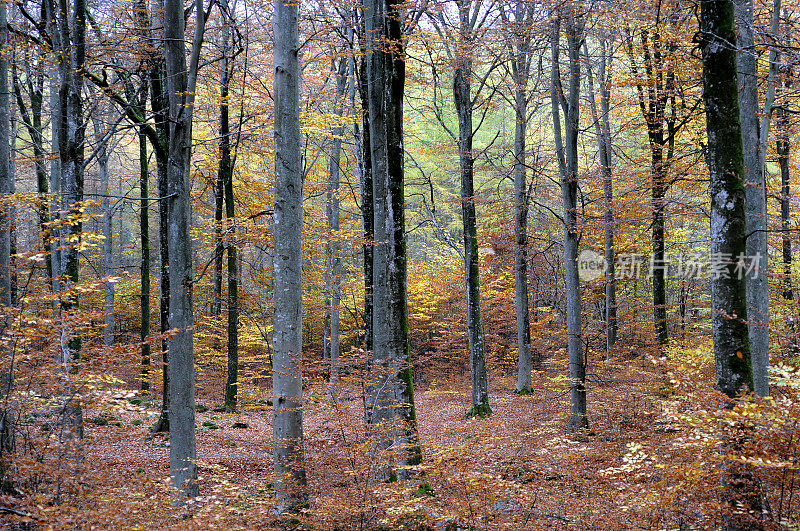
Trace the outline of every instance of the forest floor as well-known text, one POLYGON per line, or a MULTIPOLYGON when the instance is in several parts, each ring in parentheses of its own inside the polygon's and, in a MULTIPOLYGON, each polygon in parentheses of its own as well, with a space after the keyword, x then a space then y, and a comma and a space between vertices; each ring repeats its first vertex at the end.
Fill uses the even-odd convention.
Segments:
MULTIPOLYGON (((332 389, 323 381, 307 381, 304 406, 305 450, 310 505, 303 518, 314 529, 564 529, 614 529, 678 527, 682 520, 703 509, 681 502, 710 481, 700 472, 687 484, 687 477, 710 466, 686 441, 693 437, 677 422, 676 410, 687 408, 672 393, 663 369, 645 356, 627 360, 594 362, 588 378, 590 434, 578 437, 565 435, 568 380, 564 374, 565 360, 553 357, 534 376, 533 395, 515 395, 511 378, 493 378, 490 395, 493 414, 484 420, 464 418, 469 405, 469 383, 456 378, 417 386, 416 404, 424 462, 412 479, 390 483, 375 480, 370 473, 375 463, 364 434, 360 384, 345 377, 332 389)), ((199 396, 197 444, 201 496, 188 507, 173 508, 168 483, 168 435, 149 433, 159 407, 131 389, 110 389, 84 413, 86 432, 79 488, 61 505, 37 504, 33 496, 18 507, 30 516, 3 515, 10 524, 42 528, 154 529, 158 528, 227 529, 282 528, 273 513, 271 409, 267 402, 269 389, 250 389, 245 406, 237 413, 218 412, 208 390, 199 396)))

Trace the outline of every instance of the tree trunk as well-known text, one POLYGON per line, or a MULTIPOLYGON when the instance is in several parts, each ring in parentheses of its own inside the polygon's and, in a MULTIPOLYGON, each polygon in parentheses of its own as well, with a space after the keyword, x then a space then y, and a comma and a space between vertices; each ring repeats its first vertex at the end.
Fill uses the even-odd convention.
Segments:
POLYGON ((301 152, 300 109, 300 85, 298 5, 277 0, 273 21, 274 45, 274 79, 275 191, 274 236, 275 247, 274 276, 275 306, 273 332, 273 388, 274 400, 273 433, 275 443, 274 466, 277 477, 276 490, 279 511, 296 512, 307 504, 306 479, 303 450, 302 395, 302 274, 303 182, 301 152))
POLYGON ((516 391, 522 393, 531 392, 531 375, 532 365, 529 304, 528 291, 527 258, 527 235, 528 203, 526 173, 527 92, 528 73, 526 67, 524 73, 519 73, 516 81, 515 106, 514 174, 515 220, 515 238, 514 257, 516 316, 518 351, 518 370, 516 391))
POLYGON ((792 261, 791 220, 791 211, 790 162, 791 145, 787 114, 781 106, 777 110, 778 136, 776 143, 776 149, 781 177, 780 212, 782 239, 782 257, 784 269, 784 277, 783 299, 788 300, 793 300, 792 271, 792 261))
MULTIPOLYGON (((10 157, 10 105, 8 72, 9 66, 6 52, 0 55, 0 307, 8 308, 12 305, 11 288, 11 235, 13 219, 13 205, 10 199, 13 189, 12 178, 9 165, 10 157)), ((7 4, 0 4, 0 46, 4 51, 8 43, 7 14, 7 4)))
POLYGON ((405 59, 401 20, 401 3, 396 0, 364 0, 365 33, 367 40, 367 75, 371 157, 373 182, 375 245, 373 295, 374 356, 368 388, 367 415, 369 423, 382 433, 377 442, 376 452, 383 453, 391 447, 393 455, 384 455, 390 462, 377 463, 382 474, 408 476, 407 467, 421 462, 421 454, 417 436, 412 374, 410 359, 406 281, 406 261, 403 129, 403 97, 405 82, 405 59), (392 43, 388 47, 376 43, 392 43))
POLYGON ((364 280, 364 341, 363 346, 367 361, 371 361, 373 354, 374 329, 373 324, 374 238, 374 207, 370 129, 367 69, 365 55, 360 59, 359 77, 358 81, 361 106, 362 127, 359 135, 358 120, 354 120, 354 136, 357 143, 356 150, 356 156, 358 161, 362 222, 363 244, 362 248, 363 256, 364 280))
MULTIPOLYGON (((113 275, 113 239, 112 228, 113 212, 110 204, 109 191, 110 174, 108 167, 108 152, 104 136, 103 125, 99 113, 101 109, 97 108, 92 118, 93 120, 95 141, 98 145, 96 158, 100 171, 100 187, 102 220, 101 218, 103 238, 102 248, 103 254, 103 267, 102 276, 108 277, 113 275)), ((113 282, 103 282, 104 294, 104 327, 103 331, 104 345, 109 346, 113 344, 114 338, 114 305, 115 287, 113 282)))
POLYGON ((190 226, 190 182, 189 167, 192 137, 192 112, 197 70, 197 59, 204 29, 204 9, 202 0, 197 0, 195 7, 196 19, 195 35, 192 44, 192 59, 187 67, 185 44, 185 22, 182 2, 178 0, 164 0, 165 64, 169 110, 169 130, 167 172, 168 234, 170 295, 169 300, 169 324, 173 334, 169 342, 169 355, 168 368, 170 384, 170 473, 173 486, 177 488, 182 498, 190 498, 198 495, 195 435, 195 374, 193 340, 192 261, 190 226))
POLYGON ((756 261, 755 266, 746 278, 747 306, 749 320, 749 334, 755 391, 763 397, 769 394, 768 374, 769 356, 769 307, 766 193, 764 158, 765 144, 760 138, 757 59, 755 53, 753 18, 753 0, 735 0, 737 39, 740 47, 737 55, 740 113, 745 175, 746 254, 756 261))
POLYGON ((341 151, 344 129, 341 123, 343 99, 347 88, 347 59, 340 59, 336 74, 336 102, 334 108, 334 113, 339 119, 336 125, 332 130, 332 146, 329 167, 329 176, 326 213, 329 237, 326 252, 326 298, 329 302, 326 306, 326 326, 325 336, 326 350, 325 354, 330 363, 330 382, 335 382, 338 376, 338 370, 340 351, 339 329, 340 319, 340 300, 341 265, 339 240, 340 220, 340 207, 339 190, 341 151))
MULTIPOLYGON (((235 411, 237 406, 238 384, 238 286, 237 251, 235 237, 235 209, 233 183, 233 160, 231 154, 229 111, 229 92, 231 72, 230 47, 230 38, 229 34, 231 21, 227 18, 227 2, 223 0, 224 24, 223 34, 220 88, 221 97, 220 112, 220 159, 218 173, 223 184, 222 192, 224 196, 225 214, 225 225, 228 242, 226 246, 228 283, 227 318, 227 375, 225 393, 225 406, 227 411, 235 411)), ((219 256, 221 260, 221 247, 219 256)))
MULTIPOLYGON (((745 171, 740 120, 737 78, 736 35, 734 25, 734 8, 732 0, 701 0, 700 28, 703 36, 701 43, 708 144, 707 158, 710 174, 711 218, 710 233, 712 258, 723 273, 711 277, 712 328, 718 389, 731 399, 724 407, 732 408, 739 394, 753 389, 753 373, 747 322, 747 307, 745 279, 737 267, 737 261, 743 260, 746 252, 745 185, 745 171)), ((731 512, 723 516, 722 530, 749 529, 745 515, 741 514, 742 503, 747 510, 760 512, 759 492, 746 468, 726 458, 722 481, 724 491, 723 498, 731 512)), ((722 450, 724 454, 737 454, 746 435, 742 427, 730 427, 736 434, 723 435, 722 450)))
POLYGON ((149 192, 149 174, 147 152, 147 139, 145 134, 140 131, 139 136, 140 193, 141 202, 140 207, 141 266, 140 273, 141 285, 140 306, 141 326, 140 335, 141 343, 141 366, 140 387, 142 391, 148 391, 150 387, 150 373, 151 349, 148 337, 151 331, 150 312, 150 295, 151 291, 150 278, 150 245, 149 222, 149 203, 147 199, 149 192))
POLYGON ((480 310, 479 269, 479 253, 477 233, 477 222, 474 193, 473 114, 473 104, 471 92, 472 64, 471 56, 473 43, 471 34, 469 2, 459 3, 459 39, 454 56, 456 64, 453 81, 453 97, 459 125, 459 136, 458 141, 461 182, 461 196, 466 292, 468 343, 472 383, 471 408, 466 415, 484 417, 491 414, 488 397, 488 381, 486 369, 485 345, 480 310))
MULTIPOLYGON (((783 284, 782 295, 785 301, 793 301, 792 264, 793 260, 792 251, 791 226, 791 198, 790 175, 791 135, 789 127, 788 114, 782 106, 776 109, 777 130, 776 149, 781 177, 781 191, 779 196, 782 246, 783 277, 783 284)), ((790 353, 797 353, 800 349, 798 338, 798 319, 794 311, 794 305, 792 305, 793 310, 787 320, 788 349, 790 353)), ((787 80, 786 88, 790 88, 787 80)))
MULTIPOLYGON (((213 274, 213 289, 211 309, 211 317, 219 317, 221 310, 223 266, 224 249, 222 231, 222 224, 224 204, 224 180, 222 164, 224 164, 220 159, 217 178, 214 185, 215 206, 214 227, 214 240, 215 244, 213 254, 214 265, 213 274)), ((215 341, 214 349, 219 348, 215 341)))
POLYGON ((601 54, 599 72, 600 114, 597 108, 591 64, 589 60, 588 48, 584 42, 584 49, 587 71, 587 79, 589 86, 589 100, 598 146, 603 184, 604 206, 604 255, 606 267, 605 276, 606 351, 608 356, 616 342, 618 330, 617 317, 614 235, 612 163, 613 154, 610 129, 610 103, 611 61, 606 39, 600 39, 601 54))
POLYGON ((580 15, 574 12, 575 6, 571 5, 566 6, 566 33, 569 62, 569 83, 566 98, 561 91, 561 75, 559 71, 560 45, 560 15, 554 20, 552 34, 552 70, 551 93, 553 116, 554 136, 560 171, 563 206, 567 328, 569 365, 571 381, 570 398, 570 413, 567 429, 570 434, 587 429, 589 425, 586 410, 585 361, 582 350, 581 335, 581 296, 577 263, 579 238, 577 220, 579 109, 580 99, 580 48, 583 37, 583 23, 580 15), (564 112, 564 133, 562 136, 560 107, 564 112))
MULTIPOLYGON (((167 200, 168 193, 167 176, 169 141, 169 112, 167 88, 165 80, 164 49, 160 45, 164 30, 163 17, 163 1, 159 1, 151 25, 151 30, 154 35, 151 41, 151 48, 159 51, 153 52, 150 76, 151 107, 154 117, 154 124, 162 149, 155 149, 157 178, 159 217, 159 328, 162 336, 169 331, 169 301, 170 297, 168 227, 170 201, 167 200)), ((170 388, 169 367, 169 345, 165 336, 161 342, 162 374, 162 404, 161 413, 157 422, 151 429, 155 432, 169 432, 170 388)))
MULTIPOLYGON (((78 219, 65 227, 70 242, 63 254, 63 275, 68 286, 76 284, 79 280, 79 246, 82 230, 81 211, 84 189, 84 143, 85 127, 83 111, 82 77, 77 73, 83 69, 85 61, 85 28, 86 6, 85 0, 74 0, 72 17, 66 0, 60 0, 58 25, 60 37, 59 71, 60 75, 59 102, 60 117, 58 125, 59 133, 62 208, 68 215, 78 219)), ((62 360, 66 365, 70 359, 79 360, 81 353, 82 338, 74 330, 66 329, 62 360)), ((78 304, 77 297, 71 297, 63 306, 63 310, 67 311, 78 304)))
MULTIPOLYGON (((57 65, 50 68, 49 83, 49 99, 51 130, 50 178, 50 188, 55 197, 59 197, 61 192, 60 173, 60 149, 58 139, 60 129, 58 125, 60 118, 60 101, 58 88, 60 84, 59 79, 59 70, 57 65)), ((62 270, 61 229, 57 228, 49 234, 51 240, 52 280, 52 291, 60 291, 62 270)), ((57 208, 55 216, 57 219, 60 215, 60 208, 57 208)), ((51 4, 49 0, 45 0, 45 5, 51 4)))

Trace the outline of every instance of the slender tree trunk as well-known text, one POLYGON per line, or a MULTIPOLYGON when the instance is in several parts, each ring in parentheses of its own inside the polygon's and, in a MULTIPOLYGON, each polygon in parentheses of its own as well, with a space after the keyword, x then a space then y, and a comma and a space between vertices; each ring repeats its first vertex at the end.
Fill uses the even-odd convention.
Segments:
MULTIPOLYGON (((222 227, 224 200, 224 184, 222 171, 222 160, 220 160, 217 178, 214 185, 215 203, 214 230, 214 240, 215 244, 214 249, 213 291, 211 309, 211 317, 219 317, 221 310, 222 289, 224 248, 223 244, 222 227)), ((215 341, 215 348, 219 348, 215 341)))
POLYGON ((147 136, 140 130, 139 137, 140 194, 141 201, 140 210, 141 267, 140 271, 141 287, 140 303, 141 329, 140 333, 141 345, 141 358, 140 387, 142 391, 150 390, 150 373, 151 349, 148 337, 151 331, 150 312, 150 296, 151 292, 150 277, 150 244, 149 221, 149 173, 147 151, 147 136))
MULTIPOLYGON (((790 133, 788 119, 788 115, 782 106, 776 108, 777 120, 777 130, 776 149, 781 178, 781 191, 779 196, 781 228, 783 273, 783 286, 782 295, 785 301, 793 301, 792 262, 791 213, 790 161, 791 149, 790 133)), ((787 321, 788 350, 792 353, 800 352, 800 347, 797 334, 798 328, 798 320, 793 310, 787 321)))
POLYGON ((203 1, 197 0, 195 8, 196 26, 192 47, 192 58, 187 68, 185 44, 185 21, 182 0, 164 0, 165 64, 169 109, 169 132, 167 169, 168 235, 170 292, 169 301, 169 324, 173 334, 170 340, 168 368, 170 384, 170 473, 173 486, 178 489, 182 498, 190 498, 198 495, 195 434, 195 376, 193 336, 192 262, 189 167, 192 137, 192 113, 199 54, 205 22, 203 1))
MULTIPOLYGON (((223 21, 225 25, 223 37, 220 89, 221 94, 220 117, 220 154, 219 173, 223 186, 225 213, 225 225, 228 242, 226 246, 227 256, 228 289, 227 312, 227 376, 225 394, 225 406, 228 411, 235 411, 237 406, 238 382, 238 282, 237 251, 235 239, 235 209, 233 183, 233 160, 231 154, 229 107, 229 93, 231 72, 229 24, 231 24, 226 15, 223 21)), ((227 14, 226 2, 224 10, 227 14)))
POLYGON ((611 60, 605 39, 600 39, 601 54, 599 71, 600 113, 598 112, 593 85, 594 81, 587 47, 584 42, 584 49, 589 87, 589 98, 594 127, 597 138, 603 184, 604 206, 604 255, 606 266, 605 279, 606 350, 608 355, 616 343, 618 330, 617 315, 614 238, 612 150, 610 127, 610 74, 611 60))
MULTIPOLYGON (((99 115, 96 111, 93 118, 95 140, 98 145, 96 158, 100 171, 100 187, 102 220, 101 218, 103 238, 102 248, 103 254, 103 269, 102 276, 113 276, 113 238, 112 227, 113 213, 110 205, 109 190, 110 173, 108 167, 108 153, 104 139, 106 133, 103 129, 103 125, 99 115)), ((114 305, 115 287, 113 282, 104 282, 103 286, 104 292, 104 327, 103 331, 104 345, 109 346, 113 344, 114 336, 114 305)))
POLYGON ((344 129, 341 123, 343 101, 347 87, 347 59, 340 59, 336 74, 336 100, 334 113, 339 119, 339 123, 332 129, 332 147, 329 166, 329 178, 327 194, 327 206, 326 210, 328 225, 329 238, 326 250, 326 297, 329 303, 326 308, 326 328, 325 337, 327 358, 330 362, 330 381, 335 382, 338 376, 338 368, 340 352, 339 330, 340 320, 340 299, 341 266, 339 241, 340 219, 340 209, 339 190, 341 151, 344 129))
POLYGON ((526 175, 526 145, 527 117, 527 92, 526 87, 528 79, 527 70, 523 74, 519 74, 516 81, 515 106, 514 174, 515 220, 515 238, 514 257, 516 316, 518 351, 518 370, 516 390, 522 393, 531 391, 531 371, 533 365, 531 351, 530 321, 527 266, 528 253, 527 244, 528 201, 526 175))
POLYGON ((404 477, 410 472, 404 468, 422 462, 417 436, 408 324, 406 278, 406 257, 403 130, 403 97, 405 82, 405 59, 401 20, 401 3, 396 0, 364 0, 365 33, 367 40, 367 69, 371 159, 372 164, 375 238, 373 298, 374 356, 368 391, 367 420, 383 433, 377 442, 376 452, 382 454, 391 447, 393 456, 385 456, 391 461, 378 464, 383 472, 404 477))
MULTIPOLYGON (((60 75, 59 102, 60 117, 59 124, 59 133, 62 209, 79 220, 69 223, 66 227, 70 242, 63 254, 63 274, 68 285, 75 285, 79 280, 79 255, 78 250, 82 228, 80 204, 83 200, 84 176, 84 144, 85 126, 83 112, 82 76, 77 74, 85 65, 85 27, 86 7, 85 0, 74 0, 71 17, 67 0, 60 0, 59 7, 60 11, 58 23, 61 49, 59 64, 60 75)), ((71 329, 66 331, 66 340, 63 352, 65 364, 70 359, 79 360, 81 353, 82 338, 71 329)), ((72 297, 64 305, 64 311, 78 305, 77 297, 72 297)))
POLYGON ((552 34, 552 73, 551 92, 554 132, 561 179, 564 227, 564 247, 568 348, 569 365, 571 381, 570 398, 570 413, 567 430, 572 433, 587 429, 589 425, 586 411, 585 360, 582 350, 581 335, 581 296, 577 263, 579 238, 577 220, 579 108, 580 100, 580 48, 583 37, 583 22, 580 14, 576 13, 574 3, 567 6, 566 27, 567 51, 569 59, 569 76, 568 93, 565 97, 560 88, 562 84, 559 70, 560 46, 560 15, 554 20, 552 34), (561 128, 561 107, 564 111, 564 134, 561 128))
POLYGON ((470 34, 470 21, 469 2, 459 3, 460 40, 454 53, 456 64, 453 82, 453 97, 459 125, 459 137, 458 141, 461 182, 461 196, 466 292, 468 343, 472 383, 471 408, 466 415, 483 417, 491 414, 488 397, 488 381, 486 369, 485 346, 480 309, 479 268, 479 254, 477 232, 477 220, 474 194, 473 113, 473 104, 471 92, 472 64, 471 56, 473 43, 470 34))
POLYGON ((515 303, 518 351, 518 366, 516 392, 527 395, 531 390, 531 371, 534 365, 538 368, 542 359, 532 359, 531 348, 529 300, 528 291, 528 241, 527 234, 529 197, 527 188, 526 137, 528 121, 528 106, 530 97, 528 87, 533 51, 531 45, 531 33, 529 29, 535 13, 535 6, 524 0, 519 0, 507 7, 500 7, 500 16, 504 23, 508 37, 509 64, 515 87, 515 130, 513 154, 515 221, 514 267, 515 281, 515 303))
MULTIPOLYGON (((8 65, 7 53, 2 53, 0 57, 0 307, 8 308, 12 305, 11 287, 11 237, 13 218, 13 206, 10 199, 13 189, 12 178, 9 165, 10 157, 10 109, 8 65)), ((5 50, 8 43, 7 14, 7 7, 4 2, 0 7, 0 48, 5 50)))
POLYGON ((358 120, 354 121, 354 136, 358 144, 356 148, 356 155, 358 159, 363 238, 364 242, 362 247, 364 275, 364 348, 366 359, 371 361, 373 354, 374 327, 373 322, 374 242, 374 205, 369 113, 368 84, 365 54, 361 59, 358 82, 361 106, 362 127, 359 135, 358 120))
MULTIPOLYGON (((700 28, 703 36, 701 43, 703 65, 704 99, 707 123, 708 148, 707 161, 710 173, 711 219, 710 231, 712 259, 719 261, 724 273, 711 278, 712 328, 718 389, 730 398, 726 408, 731 408, 741 393, 753 389, 753 371, 747 323, 747 301, 744 275, 736 268, 746 251, 745 181, 746 175, 742 145, 739 106, 739 88, 737 81, 736 35, 734 25, 734 6, 732 0, 701 0, 700 28)), ((731 513, 724 515, 722 530, 752 529, 741 509, 760 513, 759 492, 745 467, 726 459, 722 481, 725 500, 731 513)), ((723 436, 722 449, 723 454, 737 454, 747 436, 743 427, 730 427, 738 433, 723 436)))
POLYGON ((787 114, 781 106, 777 108, 778 137, 776 141, 776 149, 781 177, 780 213, 782 236, 782 256, 784 271, 784 277, 783 299, 788 300, 793 300, 793 291, 791 270, 792 266, 792 243, 790 235, 791 207, 790 166, 789 166, 791 150, 791 146, 787 114))
MULTIPOLYGON (((153 53, 150 74, 151 107, 154 117, 154 126, 163 149, 154 149, 156 160, 159 218, 159 328, 162 336, 169 331, 169 302, 170 296, 168 226, 170 204, 168 200, 167 169, 168 165, 167 154, 169 147, 168 115, 169 111, 167 88, 164 76, 165 70, 163 48, 159 45, 163 36, 163 2, 159 2, 154 12, 151 30, 154 35, 151 41, 151 48, 158 51, 153 53)), ((169 432, 170 388, 169 367, 169 344, 164 336, 161 342, 162 374, 162 405, 160 417, 151 429, 155 432, 169 432)))
MULTIPOLYGON (((59 70, 57 65, 50 68, 49 83, 49 100, 51 131, 50 176, 50 188, 55 198, 60 197, 61 189, 60 176, 61 172, 59 138, 60 101, 58 88, 60 84, 59 79, 59 70)), ((53 276, 52 289, 56 292, 60 291, 63 271, 62 267, 61 228, 57 228, 49 234, 50 238, 52 251, 51 255, 53 276)), ((56 208, 55 218, 60 218, 60 208, 56 208)), ((50 5, 50 0, 45 0, 45 5, 50 5)), ((52 33, 55 39, 56 34, 52 33)))
POLYGON ((764 157, 765 144, 760 138, 757 59, 755 53, 753 18, 753 0, 735 0, 737 37, 739 45, 737 57, 740 111, 745 174, 746 252, 755 261, 755 267, 747 276, 746 284, 750 342, 755 392, 762 396, 769 395, 768 373, 769 357, 769 299, 768 276, 766 191, 764 157))
POLYGON ((276 491, 280 512, 296 512, 307 504, 306 479, 303 450, 302 395, 302 264, 303 182, 301 152, 300 111, 300 85, 298 5, 277 0, 273 21, 274 44, 275 190, 274 234, 275 248, 274 275, 275 305, 273 330, 273 385, 274 403, 273 434, 275 443, 274 465, 277 478, 276 491))

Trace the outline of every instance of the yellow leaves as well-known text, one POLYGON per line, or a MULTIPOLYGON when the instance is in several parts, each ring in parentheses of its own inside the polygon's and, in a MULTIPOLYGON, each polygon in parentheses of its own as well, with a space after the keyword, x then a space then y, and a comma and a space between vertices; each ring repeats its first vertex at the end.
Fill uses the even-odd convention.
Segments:
POLYGON ((330 136, 333 129, 337 127, 347 126, 352 124, 353 120, 351 116, 347 115, 340 116, 332 113, 307 112, 301 113, 302 131, 306 134, 324 137, 330 136))

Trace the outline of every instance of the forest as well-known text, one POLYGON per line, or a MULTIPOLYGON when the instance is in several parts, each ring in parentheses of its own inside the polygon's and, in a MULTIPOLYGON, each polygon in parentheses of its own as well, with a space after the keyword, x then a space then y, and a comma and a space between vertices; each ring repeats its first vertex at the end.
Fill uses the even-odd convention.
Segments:
POLYGON ((800 277, 798 212, 800 108, 800 4, 786 0, 0 0, 0 527, 7 529, 346 529, 473 530, 506 529, 800 529, 800 277))

